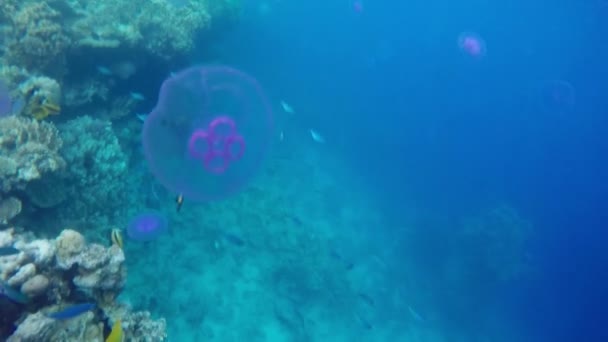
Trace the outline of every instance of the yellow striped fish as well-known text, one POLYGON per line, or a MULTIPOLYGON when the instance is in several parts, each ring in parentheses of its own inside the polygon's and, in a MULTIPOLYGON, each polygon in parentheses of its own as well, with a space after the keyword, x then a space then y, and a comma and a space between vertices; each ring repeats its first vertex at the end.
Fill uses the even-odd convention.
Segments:
POLYGON ((117 320, 116 320, 113 326, 111 331, 106 340, 106 342, 122 342, 123 333, 120 319, 119 319, 117 320))
POLYGON ((120 230, 115 228, 111 230, 111 239, 112 243, 118 246, 122 249, 123 249, 123 241, 122 234, 120 230))

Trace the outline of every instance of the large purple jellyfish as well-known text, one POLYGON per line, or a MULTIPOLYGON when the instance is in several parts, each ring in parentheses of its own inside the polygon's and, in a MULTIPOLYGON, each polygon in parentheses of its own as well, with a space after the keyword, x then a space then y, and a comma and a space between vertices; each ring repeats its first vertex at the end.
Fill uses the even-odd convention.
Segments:
POLYGON ((127 228, 127 235, 132 239, 138 241, 151 241, 156 239, 166 231, 168 227, 168 222, 164 215, 155 211, 150 211, 139 215, 132 219, 127 228))
POLYGON ((143 131, 144 152, 152 172, 159 182, 171 191, 192 200, 203 201, 222 198, 237 192, 247 184, 258 169, 269 148, 272 138, 273 118, 270 104, 256 80, 243 72, 227 66, 191 67, 165 80, 161 87, 158 103, 145 121, 143 131))

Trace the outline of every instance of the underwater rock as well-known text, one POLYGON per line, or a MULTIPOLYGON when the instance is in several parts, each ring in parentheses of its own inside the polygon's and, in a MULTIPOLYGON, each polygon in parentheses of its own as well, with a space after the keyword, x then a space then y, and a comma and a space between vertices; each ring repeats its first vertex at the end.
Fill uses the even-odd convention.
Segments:
POLYGON ((34 276, 25 282, 21 287, 21 292, 26 295, 30 297, 35 297, 39 295, 44 293, 47 289, 50 283, 47 277, 39 274, 34 276))

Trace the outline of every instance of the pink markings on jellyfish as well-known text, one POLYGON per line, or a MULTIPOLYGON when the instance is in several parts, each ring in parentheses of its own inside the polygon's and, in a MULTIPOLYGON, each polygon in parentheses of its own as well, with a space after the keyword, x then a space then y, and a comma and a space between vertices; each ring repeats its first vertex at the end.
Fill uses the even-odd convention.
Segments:
POLYGON ((230 118, 226 116, 220 116, 211 121, 206 130, 198 129, 191 135, 188 145, 188 149, 191 157, 201 160, 205 169, 210 172, 217 174, 224 173, 232 161, 238 160, 244 155, 245 149, 245 139, 238 133, 235 122, 230 118), (201 147, 201 141, 203 146, 201 147))
POLYGON ((156 239, 166 231, 168 227, 167 219, 161 213, 154 211, 150 211, 141 214, 132 219, 127 228, 127 235, 132 239, 138 241, 151 241, 156 239))
POLYGON ((477 58, 481 58, 485 56, 486 52, 486 47, 485 42, 480 36, 475 33, 471 32, 464 32, 459 35, 458 40, 458 45, 461 51, 471 57, 477 58))
POLYGON ((545 83, 543 86, 541 96, 542 106, 545 111, 555 113, 564 113, 570 110, 575 106, 576 100, 575 88, 569 82, 562 80, 553 80, 545 83))

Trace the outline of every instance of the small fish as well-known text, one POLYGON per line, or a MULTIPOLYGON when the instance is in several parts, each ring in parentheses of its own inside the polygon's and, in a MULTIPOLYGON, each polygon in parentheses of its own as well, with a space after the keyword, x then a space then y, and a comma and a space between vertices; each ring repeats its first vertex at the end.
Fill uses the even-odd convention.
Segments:
POLYGON ((319 133, 312 129, 310 129, 310 133, 313 140, 318 143, 325 143, 325 139, 319 133))
POLYGON ((145 99, 144 95, 140 93, 136 92, 130 92, 130 94, 131 98, 137 101, 144 101, 145 99))
POLYGON ((280 103, 282 108, 286 113, 293 114, 295 113, 293 109, 289 104, 284 101, 281 101, 280 103))
POLYGON ((17 249, 13 247, 4 247, 0 248, 0 258, 1 256, 5 256, 14 255, 20 253, 20 250, 17 249))
POLYGON ((82 304, 78 304, 72 305, 60 311, 52 313, 47 315, 47 317, 59 320, 61 320, 73 318, 89 311, 95 308, 95 303, 84 303, 82 304))
POLYGON ((332 249, 330 252, 330 256, 342 263, 343 263, 345 268, 349 271, 353 269, 355 264, 351 261, 346 258, 336 250, 332 249))
POLYGON ((105 66, 100 65, 96 66, 96 68, 99 73, 103 75, 108 76, 112 75, 112 71, 107 67, 105 66))
POLYGON ((408 306, 408 311, 412 317, 416 320, 421 322, 425 320, 410 306, 408 306))
POLYGON ((119 319, 117 320, 116 320, 109 335, 108 336, 105 341, 108 342, 121 342, 123 333, 120 319, 119 319))
POLYGON ((279 137, 280 141, 283 141, 284 139, 284 133, 285 132, 281 131, 279 137))
POLYGON ((375 307, 375 301, 368 295, 364 293, 359 293, 358 296, 366 303, 371 307, 375 307))
POLYGON ((183 204, 183 199, 184 201, 183 194, 179 194, 176 198, 175 203, 176 201, 176 211, 179 212, 183 204))
POLYGON ((140 120, 141 122, 145 122, 145 121, 147 118, 148 114, 142 113, 139 113, 135 114, 139 121, 140 120))
POLYGON ((245 241, 243 239, 236 235, 231 233, 226 232, 222 234, 224 239, 232 244, 240 247, 245 245, 245 241))
POLYGON ((23 294, 19 291, 14 289, 7 284, 3 282, 0 281, 0 295, 6 296, 8 298, 16 303, 25 304, 29 302, 29 298, 25 295, 23 294))
POLYGON ((113 245, 116 245, 122 249, 123 249, 123 241, 122 234, 120 230, 116 228, 115 228, 111 230, 111 240, 113 245))
POLYGON ((366 319, 359 314, 355 312, 355 317, 366 330, 371 330, 373 329, 373 325, 366 319))

